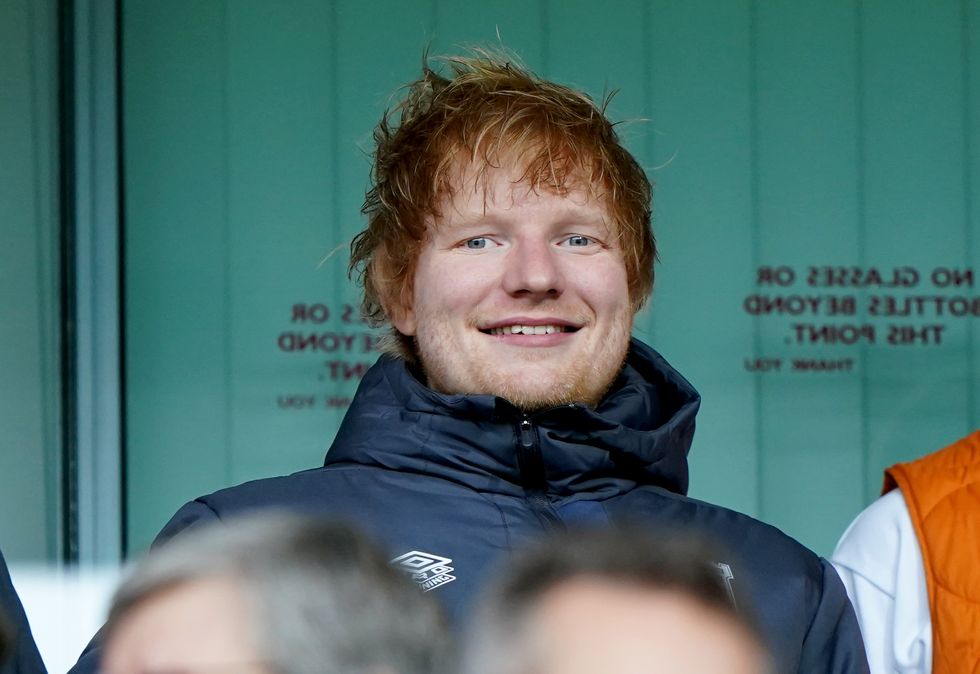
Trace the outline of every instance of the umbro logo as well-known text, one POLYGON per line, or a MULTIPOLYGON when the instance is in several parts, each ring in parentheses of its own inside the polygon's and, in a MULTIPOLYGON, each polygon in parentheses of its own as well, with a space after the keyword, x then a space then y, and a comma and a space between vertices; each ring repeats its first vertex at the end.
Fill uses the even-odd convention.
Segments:
POLYGON ((393 566, 411 575, 422 591, 427 592, 455 580, 456 576, 452 575, 454 568, 451 564, 453 559, 425 552, 415 550, 404 554, 397 557, 390 562, 393 566))

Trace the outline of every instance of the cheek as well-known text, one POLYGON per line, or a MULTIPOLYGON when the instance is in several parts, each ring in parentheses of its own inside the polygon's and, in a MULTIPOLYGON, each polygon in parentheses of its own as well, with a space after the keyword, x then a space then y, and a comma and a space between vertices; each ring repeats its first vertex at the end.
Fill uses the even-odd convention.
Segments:
POLYGON ((598 313, 609 313, 618 314, 624 311, 629 311, 631 306, 626 272, 621 263, 614 263, 591 269, 591 274, 579 274, 580 286, 584 295, 598 313))
POLYGON ((438 264, 430 264, 416 273, 414 295, 415 309, 418 314, 429 316, 448 313, 465 315, 467 311, 476 307, 487 294, 493 283, 484 266, 471 258, 461 257, 440 260, 438 264))

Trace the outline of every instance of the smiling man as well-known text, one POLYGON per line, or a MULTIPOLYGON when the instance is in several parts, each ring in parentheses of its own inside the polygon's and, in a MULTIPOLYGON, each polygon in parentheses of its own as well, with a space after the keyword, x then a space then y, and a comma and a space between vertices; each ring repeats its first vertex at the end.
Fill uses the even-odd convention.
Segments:
POLYGON ((369 223, 352 245, 351 269, 364 285, 364 314, 376 325, 389 327, 384 354, 364 378, 321 469, 252 482, 204 496, 182 507, 160 535, 161 542, 196 524, 272 506, 350 519, 387 547, 393 563, 441 600, 457 624, 470 615, 476 593, 495 567, 528 542, 556 530, 629 521, 664 530, 691 528, 718 539, 731 556, 717 561, 718 572, 733 593, 747 593, 759 608, 758 622, 780 672, 837 673, 867 671, 855 616, 831 565, 775 529, 743 515, 687 498, 687 460, 700 398, 690 384, 649 347, 631 338, 632 319, 650 295, 656 251, 650 226, 651 186, 640 166, 620 142, 603 109, 582 92, 543 80, 513 63, 480 52, 472 57, 445 60, 446 75, 428 68, 377 126, 372 183, 363 210, 369 223))
MULTIPOLYGON (((622 250, 604 202, 577 185, 556 194, 552 185, 527 185, 519 172, 494 167, 485 173, 486 183, 479 186, 471 165, 463 170, 460 189, 443 203, 440 216, 431 218, 430 231, 416 261, 412 300, 394 309, 391 322, 401 335, 414 337, 423 372, 431 388, 448 394, 494 394, 527 411, 577 402, 595 407, 618 373, 627 353, 633 314, 622 250)), ((517 159, 500 158, 505 167, 517 159)))

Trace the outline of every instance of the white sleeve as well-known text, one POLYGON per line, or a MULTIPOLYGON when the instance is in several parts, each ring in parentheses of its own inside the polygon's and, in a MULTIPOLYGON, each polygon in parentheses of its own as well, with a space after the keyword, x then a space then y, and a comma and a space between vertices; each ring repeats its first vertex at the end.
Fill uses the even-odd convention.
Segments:
POLYGON ((839 542, 831 560, 841 577, 857 614, 867 651, 871 674, 931 674, 932 656, 931 622, 921 550, 904 499, 896 488, 873 503, 854 520, 839 542))

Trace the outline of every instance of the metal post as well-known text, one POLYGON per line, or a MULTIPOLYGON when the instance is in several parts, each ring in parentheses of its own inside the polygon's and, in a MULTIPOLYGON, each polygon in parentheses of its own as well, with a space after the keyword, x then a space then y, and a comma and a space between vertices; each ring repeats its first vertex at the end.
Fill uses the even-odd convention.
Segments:
POLYGON ((120 560, 122 547, 122 418, 120 327, 120 196, 118 134, 117 42, 118 38, 117 5, 116 0, 75 0, 72 19, 73 41, 73 111, 73 162, 67 169, 73 172, 73 198, 74 289, 68 301, 74 302, 74 381, 66 383, 74 392, 75 449, 73 517, 76 561, 81 565, 115 564, 120 560))

